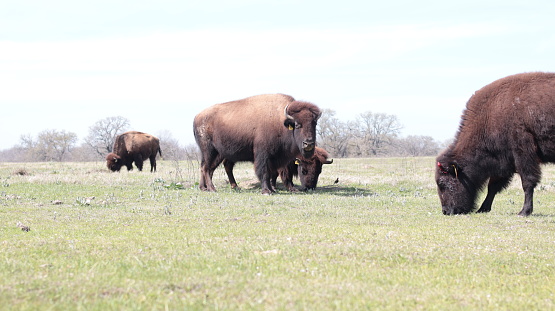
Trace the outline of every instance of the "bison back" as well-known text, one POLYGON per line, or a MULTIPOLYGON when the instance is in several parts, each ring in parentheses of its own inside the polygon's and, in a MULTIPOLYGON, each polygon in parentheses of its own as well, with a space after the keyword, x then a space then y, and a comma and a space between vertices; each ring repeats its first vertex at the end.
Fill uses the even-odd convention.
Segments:
POLYGON ((278 149, 283 147, 282 141, 288 139, 289 134, 284 125, 285 117, 284 110, 286 106, 294 102, 293 97, 281 94, 272 94, 270 95, 260 95, 215 105, 208 108, 197 115, 194 120, 194 130, 195 138, 201 148, 208 144, 217 150, 225 158, 233 162, 254 160, 253 152, 255 148, 263 148, 272 153, 278 153, 278 149))

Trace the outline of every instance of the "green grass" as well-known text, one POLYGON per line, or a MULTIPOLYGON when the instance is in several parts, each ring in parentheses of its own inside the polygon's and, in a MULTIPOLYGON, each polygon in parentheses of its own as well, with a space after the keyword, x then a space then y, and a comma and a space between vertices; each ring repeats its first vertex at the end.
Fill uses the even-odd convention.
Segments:
POLYGON ((555 307, 555 167, 545 166, 543 183, 536 189, 534 214, 527 218, 518 217, 524 196, 517 180, 497 197, 491 213, 449 217, 442 215, 433 178, 434 158, 395 158, 391 159, 335 159, 333 164, 325 166, 317 191, 291 194, 283 190, 272 196, 262 196, 250 163, 238 164, 234 172, 242 191, 231 190, 225 182, 225 173, 220 169, 214 174, 218 193, 203 193, 194 187, 198 177, 196 163, 160 161, 157 173, 139 172, 109 173, 102 163, 0 163, 0 310, 196 310, 357 310, 361 309, 382 310, 547 310, 555 307), (30 227, 30 232, 22 231, 17 222, 30 227))

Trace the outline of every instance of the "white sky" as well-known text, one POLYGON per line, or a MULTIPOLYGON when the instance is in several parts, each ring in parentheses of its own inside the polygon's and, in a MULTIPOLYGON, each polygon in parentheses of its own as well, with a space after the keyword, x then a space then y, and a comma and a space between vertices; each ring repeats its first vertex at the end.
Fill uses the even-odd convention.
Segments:
POLYGON ((184 145, 193 143, 192 120, 197 113, 210 105, 264 93, 284 93, 336 111, 336 117, 347 121, 366 111, 395 114, 404 126, 402 135, 426 135, 442 141, 452 138, 457 130, 462 110, 473 92, 496 79, 515 73, 533 71, 555 71, 555 1, 535 1, 374 1, 257 1, 253 0, 215 1, 170 0, 140 1, 21 0, 0 1, 0 150, 17 145, 22 134, 35 135, 46 129, 64 130, 76 133, 81 140, 87 136, 89 127, 100 119, 120 115, 129 119, 133 129, 155 134, 167 131, 184 145))

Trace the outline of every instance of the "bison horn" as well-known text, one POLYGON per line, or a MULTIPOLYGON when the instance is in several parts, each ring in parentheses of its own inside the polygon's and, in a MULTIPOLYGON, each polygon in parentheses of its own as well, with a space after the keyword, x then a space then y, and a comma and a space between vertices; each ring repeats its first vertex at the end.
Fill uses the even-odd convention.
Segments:
POLYGON ((320 116, 321 118, 322 112, 320 111, 316 114, 315 119, 316 121, 319 120, 320 116))
POLYGON ((289 105, 286 105, 286 106, 284 110, 284 114, 286 118, 287 119, 294 120, 294 118, 290 115, 287 113, 287 109, 289 105))
POLYGON ((323 162, 323 164, 332 164, 333 163, 333 159, 331 159, 331 160, 323 162))

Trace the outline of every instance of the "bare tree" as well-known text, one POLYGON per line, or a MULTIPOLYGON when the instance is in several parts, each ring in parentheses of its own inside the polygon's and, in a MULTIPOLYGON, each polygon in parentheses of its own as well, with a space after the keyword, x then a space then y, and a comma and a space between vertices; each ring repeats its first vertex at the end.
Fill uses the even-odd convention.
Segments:
POLYGON ((17 145, 11 148, 7 149, 5 149, 0 151, 0 162, 29 162, 33 160, 33 159, 29 157, 26 150, 20 146, 17 145))
POLYGON ((75 145, 77 141, 77 134, 70 132, 53 130, 49 129, 50 130, 45 130, 39 133, 35 141, 30 135, 23 135, 20 137, 21 145, 21 149, 24 150, 26 160, 31 161, 63 161, 75 145))
POLYGON ((360 156, 374 156, 384 154, 386 150, 391 144, 393 139, 396 138, 402 128, 402 126, 395 115, 390 115, 383 113, 375 113, 368 111, 359 115, 354 123, 350 126, 351 132, 355 139, 351 141, 355 143, 352 147, 356 149, 360 156))
POLYGON ((128 129, 130 125, 129 120, 121 116, 116 116, 114 117, 108 117, 98 121, 89 128, 89 135, 85 138, 85 142, 91 149, 94 152, 103 158, 108 153, 112 152, 115 137, 128 129))
POLYGON ((435 155, 439 152, 440 148, 440 144, 433 139, 432 137, 428 136, 418 136, 410 135, 406 137, 398 139, 395 143, 396 147, 396 155, 417 157, 418 156, 428 156, 435 155))
POLYGON ((160 149, 162 150, 163 158, 167 160, 183 160, 182 153, 182 149, 183 149, 180 145, 178 140, 174 138, 170 131, 164 130, 157 133, 157 137, 159 138, 160 142, 160 149))
POLYGON ((348 126, 335 117, 336 111, 329 109, 324 109, 322 115, 318 121, 317 132, 317 139, 318 145, 327 150, 331 154, 337 157, 344 157, 348 156, 347 152, 347 148, 350 136, 349 135, 348 126))
POLYGON ((198 162, 200 162, 201 156, 199 148, 196 144, 189 144, 183 147, 184 155, 184 159, 187 160, 195 160, 198 162))

